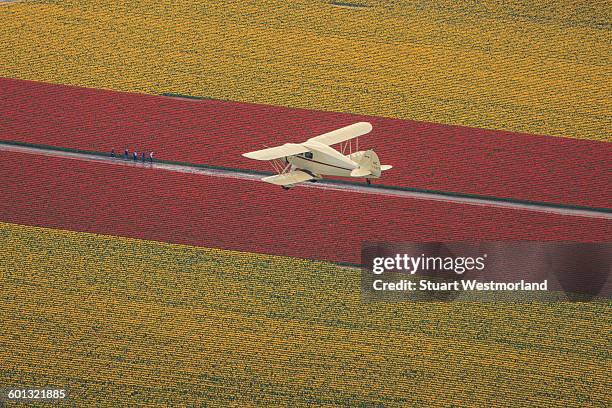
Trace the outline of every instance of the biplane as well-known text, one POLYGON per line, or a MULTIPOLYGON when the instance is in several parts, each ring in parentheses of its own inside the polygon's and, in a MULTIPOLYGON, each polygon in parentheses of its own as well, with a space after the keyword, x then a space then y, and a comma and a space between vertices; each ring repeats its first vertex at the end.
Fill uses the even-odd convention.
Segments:
POLYGON ((371 180, 381 177, 382 172, 391 169, 392 165, 381 165, 377 154, 372 150, 359 151, 358 137, 368 133, 372 130, 372 125, 367 122, 360 122, 317 136, 313 137, 302 143, 286 143, 280 146, 268 148, 243 154, 244 157, 257 160, 270 161, 273 168, 278 174, 262 178, 262 181, 281 186, 285 189, 289 189, 299 183, 310 181, 315 182, 326 176, 334 176, 360 178, 365 178, 367 183, 371 185, 371 180), (339 150, 332 148, 334 144, 340 144, 339 150), (353 139, 355 139, 355 151, 353 152, 353 139))

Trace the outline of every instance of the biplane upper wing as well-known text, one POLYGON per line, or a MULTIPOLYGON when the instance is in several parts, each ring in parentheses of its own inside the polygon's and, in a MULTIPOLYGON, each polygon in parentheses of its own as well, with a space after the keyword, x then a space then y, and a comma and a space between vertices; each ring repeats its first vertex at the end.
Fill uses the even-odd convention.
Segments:
POLYGON ((285 157, 291 156, 310 151, 308 148, 300 144, 290 143, 283 144, 285 145, 260 150, 241 154, 245 157, 257 160, 273 160, 285 157))
POLYGON ((313 176, 303 171, 299 170, 295 170, 287 173, 271 176, 265 177, 261 180, 276 185, 287 186, 292 185, 310 180, 314 178, 313 176))
POLYGON ((309 139, 307 141, 315 141, 329 146, 335 144, 343 142, 353 138, 355 138, 368 133, 372 130, 372 125, 368 122, 360 122, 353 124, 309 139))

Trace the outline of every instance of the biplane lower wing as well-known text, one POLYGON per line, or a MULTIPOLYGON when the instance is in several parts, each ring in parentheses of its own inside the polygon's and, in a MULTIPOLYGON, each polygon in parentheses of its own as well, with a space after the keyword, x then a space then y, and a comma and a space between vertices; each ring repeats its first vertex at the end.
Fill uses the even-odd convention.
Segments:
POLYGON ((315 177, 303 171, 298 170, 294 170, 287 173, 262 178, 262 181, 277 185, 284 186, 289 186, 310 180, 314 179, 315 177))

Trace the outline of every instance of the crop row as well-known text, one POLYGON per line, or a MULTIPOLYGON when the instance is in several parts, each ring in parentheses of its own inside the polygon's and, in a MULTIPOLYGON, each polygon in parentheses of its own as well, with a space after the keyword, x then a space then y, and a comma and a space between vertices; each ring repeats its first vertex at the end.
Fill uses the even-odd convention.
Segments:
POLYGON ((201 2, 196 0, 119 2, 104 0, 60 2, 17 2, 0 7, 0 42, 12 45, 0 48, 0 76, 109 89, 160 94, 170 92, 230 100, 364 114, 556 136, 610 140, 608 99, 609 95, 609 42, 605 1, 586 7, 550 7, 535 0, 510 5, 505 2, 424 4, 409 2, 366 2, 369 7, 355 8, 337 7, 328 2, 297 1, 201 2))
POLYGON ((0 158, 1 181, 0 206, 1 221, 148 239, 153 240, 307 258, 359 263, 361 243, 365 241, 417 242, 444 240, 538 240, 603 241, 610 237, 612 223, 608 220, 546 214, 520 210, 473 206, 396 197, 382 197, 348 192, 320 190, 299 187, 287 192, 266 183, 169 172, 143 167, 118 166, 110 164, 75 161, 61 158, 2 152, 0 158))
POLYGON ((555 138, 385 118, 369 117, 231 102, 182 100, 165 97, 98 90, 7 79, 0 79, 0 91, 4 96, 0 101, 4 124, 0 128, 0 139, 106 152, 115 149, 119 155, 124 149, 153 151, 162 159, 249 169, 272 170, 268 164, 249 160, 240 155, 245 152, 288 142, 299 142, 313 136, 352 123, 365 120, 373 123, 374 131, 360 139, 360 148, 375 148, 383 162, 395 166, 378 182, 389 185, 559 203, 600 207, 612 207, 612 176, 608 170, 612 161, 612 150, 609 143, 555 138))
POLYGON ((360 271, 327 263, 56 230, 0 223, 0 246, 3 324, 0 333, 0 382, 5 385, 46 384, 68 388, 73 404, 126 406, 138 404, 177 405, 382 405, 541 406, 606 405, 606 346, 610 317, 605 303, 496 304, 478 303, 360 303, 360 271))

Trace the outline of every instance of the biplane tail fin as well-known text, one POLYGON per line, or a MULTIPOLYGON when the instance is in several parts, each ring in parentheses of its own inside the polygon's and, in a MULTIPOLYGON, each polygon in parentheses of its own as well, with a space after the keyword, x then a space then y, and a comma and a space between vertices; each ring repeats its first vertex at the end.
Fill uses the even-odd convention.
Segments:
POLYGON ((354 155, 353 158, 359 165, 359 167, 351 172, 351 177, 361 177, 376 178, 380 177, 381 173, 381 168, 379 159, 376 153, 372 150, 366 150, 368 151, 359 152, 354 155))

